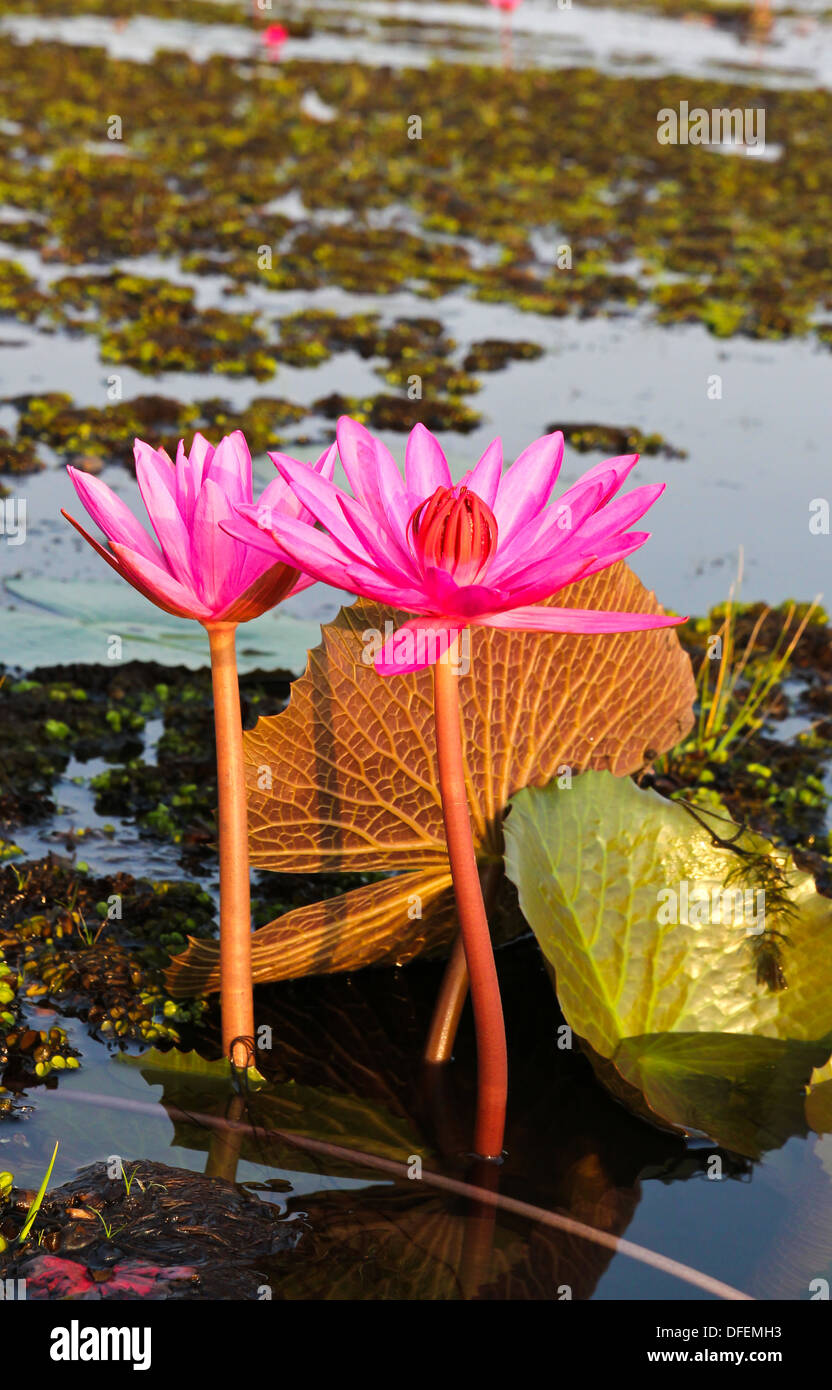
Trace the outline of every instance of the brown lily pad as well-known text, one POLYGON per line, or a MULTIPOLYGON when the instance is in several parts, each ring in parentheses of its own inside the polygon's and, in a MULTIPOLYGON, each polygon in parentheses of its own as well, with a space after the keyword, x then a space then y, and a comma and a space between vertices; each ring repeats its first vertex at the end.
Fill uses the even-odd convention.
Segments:
MULTIPOLYGON (((251 860, 255 867, 286 872, 407 871, 407 878, 368 885, 337 898, 291 911, 253 934, 253 969, 258 980, 276 980, 408 958, 451 940, 455 928, 436 764, 431 670, 382 679, 365 659, 370 635, 401 616, 379 605, 357 602, 324 627, 322 644, 310 652, 306 674, 293 684, 289 706, 245 735, 251 860)), ((502 820, 509 801, 522 787, 544 785, 565 770, 605 769, 624 777, 679 741, 692 723, 693 684, 690 663, 672 630, 589 636, 472 629, 470 672, 460 678, 469 802, 478 856, 482 864, 502 859, 502 820)), ((656 599, 622 562, 558 594, 560 605, 660 613, 656 599)), ((196 941, 169 967, 168 986, 175 995, 218 989, 218 944, 196 941)))

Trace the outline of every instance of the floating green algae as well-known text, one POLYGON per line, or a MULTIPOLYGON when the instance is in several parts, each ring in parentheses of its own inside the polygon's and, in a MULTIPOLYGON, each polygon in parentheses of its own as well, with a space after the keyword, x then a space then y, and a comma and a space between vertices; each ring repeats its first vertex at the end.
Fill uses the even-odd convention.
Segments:
POLYGON ((193 883, 140 881, 125 873, 97 877, 51 857, 37 861, 0 869, 0 996, 4 1000, 0 1024, 0 1084, 19 1089, 60 1070, 77 1067, 79 1052, 69 1044, 63 1028, 38 1029, 32 1010, 53 1007, 67 1017, 82 1018, 91 1032, 113 1040, 178 1041, 180 1026, 197 1024, 205 1007, 197 1002, 174 1003, 164 989, 160 971, 184 945, 188 936, 212 935, 214 928, 214 906, 210 896, 193 883))
MULTIPOLYGON (((383 82, 356 64, 295 63, 247 71, 244 87, 234 65, 219 57, 197 65, 182 55, 158 54, 152 65, 136 65, 78 47, 67 65, 60 44, 9 44, 0 56, 0 112, 20 125, 0 188, 3 200, 43 227, 43 256, 73 264, 147 254, 189 257, 189 267, 276 289, 339 287, 366 293, 388 293, 402 286, 431 299, 457 288, 545 313, 599 313, 651 303, 668 319, 702 321, 714 330, 774 338, 805 330, 832 298, 829 188, 832 156, 824 134, 832 98, 824 91, 741 89, 743 104, 765 110, 767 137, 783 149, 776 161, 729 158, 702 146, 657 143, 657 111, 679 103, 679 79, 614 78, 586 70, 516 72, 436 63, 429 72, 390 71, 383 82), (309 214, 293 223, 267 207, 290 190, 299 195, 309 214), (321 123, 304 114, 301 102, 311 86, 338 118, 321 123), (372 210, 401 207, 410 213, 409 227, 371 225, 372 210), (532 228, 552 235, 551 264, 541 264, 528 242, 532 228), (467 237, 489 244, 500 254, 485 265, 471 259, 467 237), (120 115, 124 136, 106 152, 107 110, 120 115), (348 211, 348 221, 322 226, 313 220, 319 210, 348 211), (421 113, 422 139, 408 139, 408 113, 421 113), (671 287, 662 278, 670 271, 685 278, 671 287), (618 268, 638 260, 642 273, 618 268)), ((729 107, 738 100, 736 85, 684 78, 684 94, 691 107, 729 107)), ((24 291, 10 287, 11 313, 24 291)), ((9 222, 4 237, 25 236, 9 222)))
MULTIPOLYGON (((0 49, 0 117, 16 123, 0 185, 0 236, 10 253, 0 264, 0 313, 48 333, 93 336, 106 368, 129 367, 151 377, 177 371, 272 382, 287 367, 316 367, 342 351, 369 360, 382 388, 376 393, 333 389, 315 399, 310 411, 329 420, 345 409, 378 429, 407 430, 415 423, 464 434, 482 419, 470 400, 483 387, 479 376, 541 355, 533 334, 511 343, 492 335, 460 349, 436 316, 385 317, 382 312, 337 313, 313 307, 282 314, 250 299, 250 291, 340 290, 372 297, 407 292, 431 302, 457 293, 546 317, 651 314, 661 323, 700 323, 721 340, 739 334, 770 340, 813 333, 823 347, 830 343, 832 154, 823 135, 832 100, 827 92, 743 88, 685 77, 684 94, 691 106, 728 107, 738 99, 765 110, 768 137, 781 151, 774 161, 729 158, 705 147, 658 144, 657 111, 679 104, 679 79, 616 78, 585 70, 511 72, 436 61, 428 71, 387 70, 383 84, 361 65, 296 62, 239 68, 218 56, 198 65, 183 54, 159 53, 150 65, 111 58, 97 50, 39 41, 0 49), (211 304, 165 266, 212 278, 210 293, 241 297, 233 308, 211 304), (337 114, 332 121, 315 121, 303 108, 310 89, 337 114), (142 275, 121 263, 136 257, 154 257, 161 271, 142 275), (41 257, 43 274, 14 260, 17 246, 41 257), (421 139, 409 139, 410 114, 420 115, 421 139), (108 141, 111 114, 119 117, 121 139, 108 141), (288 193, 296 200, 292 217, 279 204, 288 193)), ((17 434, 0 437, 0 471, 22 473, 42 466, 39 445, 93 470, 125 456, 123 441, 136 434, 171 447, 188 432, 243 428, 259 453, 311 412, 268 387, 243 410, 217 394, 197 406, 153 394, 81 407, 64 394, 16 397, 17 434)), ((576 447, 603 447, 604 425, 570 426, 576 447)), ((665 442, 648 434, 628 447, 665 451, 665 442)))

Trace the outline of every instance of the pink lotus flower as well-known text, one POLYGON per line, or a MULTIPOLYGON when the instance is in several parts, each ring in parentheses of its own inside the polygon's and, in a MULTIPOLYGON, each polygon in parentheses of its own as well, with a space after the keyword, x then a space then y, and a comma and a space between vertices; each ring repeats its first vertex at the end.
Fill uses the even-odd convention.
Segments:
MULTIPOLYGON (((232 518, 235 505, 253 503, 251 457, 243 434, 236 430, 215 448, 198 432, 187 455, 180 440, 175 466, 166 452, 136 439, 134 448, 138 485, 158 540, 157 545, 123 501, 101 481, 70 466, 68 471, 80 500, 107 538, 109 550, 88 534, 73 517, 63 513, 86 540, 130 584, 166 612, 202 621, 235 623, 251 619, 314 582, 311 576, 300 574, 289 557, 260 553, 237 541, 220 529, 220 522, 232 518)), ((315 519, 280 477, 268 484, 258 504, 274 516, 283 515, 311 526, 315 519)), ((298 463, 297 468, 326 481, 332 478, 336 452, 334 444, 313 466, 298 463)))
POLYGON ((520 6, 521 0, 488 0, 492 6, 504 12, 510 13, 520 6))
POLYGON ((276 55, 279 55, 279 51, 290 36, 288 31, 281 24, 269 25, 262 33, 261 40, 265 46, 275 51, 276 55))
POLYGON ((286 483, 325 531, 319 530, 307 519, 270 506, 265 496, 259 505, 237 504, 238 521, 221 523, 229 534, 268 553, 279 553, 319 580, 421 616, 404 623, 385 643, 374 659, 378 673, 389 676, 435 664, 468 625, 519 630, 595 633, 641 630, 679 624, 682 618, 540 606, 540 602, 576 580, 606 568, 641 547, 650 533, 627 530, 664 491, 664 484, 643 486, 623 497, 614 498, 637 461, 638 455, 611 458, 593 467, 551 506, 547 506, 563 457, 563 436, 558 432, 534 441, 503 475, 501 442, 495 439, 461 483, 453 485, 446 458, 437 440, 420 424, 410 434, 406 449, 406 474, 404 480, 390 452, 359 423, 342 416, 337 431, 339 455, 355 496, 350 496, 330 480, 277 452, 270 455, 286 483))

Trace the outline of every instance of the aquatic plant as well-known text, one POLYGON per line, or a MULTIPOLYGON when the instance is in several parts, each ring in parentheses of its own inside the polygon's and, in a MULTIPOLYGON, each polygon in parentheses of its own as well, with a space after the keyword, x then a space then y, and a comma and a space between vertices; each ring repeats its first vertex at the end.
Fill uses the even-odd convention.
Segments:
POLYGON ((721 639, 721 653, 713 692, 709 687, 709 662, 703 661, 698 682, 700 691, 700 717, 694 740, 695 744, 708 751, 715 761, 724 758, 735 739, 746 740, 765 718, 766 704, 787 669, 790 660, 818 605, 818 600, 813 601, 796 622, 796 605, 790 605, 774 646, 755 667, 744 693, 740 694, 741 683, 746 674, 760 630, 773 611, 765 606, 757 618, 741 654, 737 655, 735 632, 735 604, 729 598, 723 623, 717 636, 721 639))
POLYGON ((18 1244, 24 1244, 31 1230, 44 1199, 54 1166, 60 1141, 56 1141, 49 1164, 36 1194, 30 1206, 23 1226, 18 1237, 18 1244))
MULTIPOLYGON (((154 542, 126 505, 104 483, 73 468, 68 470, 80 500, 107 538, 107 550, 65 511, 66 518, 121 577, 166 612, 200 621, 208 633, 211 658, 219 794, 220 937, 223 954, 222 1014, 224 1051, 242 1069, 253 1064, 253 1011, 250 956, 250 896, 240 703, 235 650, 236 627, 314 582, 286 561, 242 546, 219 527, 222 520, 233 517, 233 505, 251 502, 253 494, 251 457, 243 434, 235 431, 214 448, 198 433, 188 455, 180 441, 175 466, 167 453, 136 440, 135 455, 139 487, 159 544, 154 542)), ((298 516, 308 515, 279 477, 265 488, 259 505, 298 516)), ((334 465, 334 446, 312 466, 299 465, 316 476, 328 478, 334 465)))
POLYGON ((660 496, 664 485, 645 486, 612 501, 637 461, 637 455, 607 460, 591 469, 550 508, 548 504, 563 458, 563 436, 557 432, 531 443, 504 475, 501 443, 495 440, 460 484, 454 486, 441 445, 422 425, 409 434, 404 479, 390 452, 361 425, 343 416, 338 424, 338 450, 354 496, 281 454, 271 455, 284 480, 324 532, 309 520, 248 502, 234 507, 241 520, 222 523, 231 535, 273 555, 280 554, 322 581, 420 615, 401 624, 374 654, 375 671, 385 677, 434 666, 433 702, 439 785, 447 845, 476 1023, 479 1077, 475 1146, 479 1155, 496 1159, 502 1151, 507 1091, 507 1055, 501 999, 468 808, 457 675, 465 659, 459 641, 470 626, 537 632, 613 633, 671 626, 683 620, 654 614, 560 608, 540 603, 574 581, 609 567, 641 546, 649 535, 627 530, 660 496))
POLYGON ((724 608, 714 611, 722 616, 716 632, 708 632, 707 650, 703 655, 697 675, 697 701, 699 708, 696 725, 686 739, 656 763, 657 771, 682 770, 694 759, 720 764, 744 746, 764 722, 781 681, 788 669, 793 655, 813 617, 819 610, 819 597, 801 609, 794 603, 786 604, 779 632, 762 656, 754 653, 761 633, 774 610, 766 605, 761 605, 741 650, 737 630, 737 620, 743 611, 739 601, 742 578, 742 555, 737 580, 732 584, 724 608), (712 684, 711 669, 714 657, 716 661, 716 674, 712 684))

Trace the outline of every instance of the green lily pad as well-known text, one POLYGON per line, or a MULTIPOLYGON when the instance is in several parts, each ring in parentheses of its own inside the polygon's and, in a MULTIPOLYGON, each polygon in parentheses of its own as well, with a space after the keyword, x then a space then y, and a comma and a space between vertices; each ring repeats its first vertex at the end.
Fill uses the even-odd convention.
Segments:
POLYGON ((753 1157, 806 1130, 805 1092, 814 1068, 824 1066, 832 1048, 832 902, 817 893, 812 879, 765 839, 709 812, 691 816, 681 805, 603 771, 575 777, 571 787, 526 788, 515 797, 506 824, 506 871, 518 889, 521 908, 543 951, 567 1022, 584 1043, 602 1081, 631 1108, 663 1126, 704 1133, 728 1149, 753 1157))
MULTIPOLYGON (((125 583, 111 583, 104 577, 98 581, 60 580, 44 578, 8 579, 4 585, 8 594, 23 601, 26 606, 0 609, 0 660, 30 671, 39 665, 82 662, 103 663, 108 661, 112 635, 121 638, 121 662, 148 658, 160 663, 196 669, 209 665, 207 634, 198 622, 173 616, 159 609, 125 583)), ((238 669, 243 672, 259 669, 282 669, 298 675, 306 666, 308 649, 320 642, 320 624, 299 619, 278 608, 240 627, 237 638, 238 669)))

